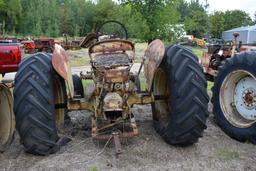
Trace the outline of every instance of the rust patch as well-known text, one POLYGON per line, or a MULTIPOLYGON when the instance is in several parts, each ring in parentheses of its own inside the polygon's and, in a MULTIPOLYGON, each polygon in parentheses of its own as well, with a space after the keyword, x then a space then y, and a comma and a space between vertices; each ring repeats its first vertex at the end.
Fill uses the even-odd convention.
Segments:
POLYGON ((91 59, 95 53, 111 53, 119 51, 123 52, 126 51, 133 51, 132 58, 134 58, 134 46, 132 42, 125 40, 118 40, 114 39, 116 40, 109 40, 98 42, 93 45, 89 48, 89 55, 91 59))
POLYGON ((147 84, 147 88, 150 92, 153 80, 154 74, 156 70, 161 63, 164 56, 165 50, 164 44, 161 40, 157 39, 150 43, 150 44, 146 50, 144 56, 145 60, 144 69, 144 73, 146 80, 147 84))
MULTIPOLYGON (((140 135, 139 134, 138 132, 124 132, 119 134, 119 138, 130 138, 136 136, 140 135)), ((96 135, 92 137, 93 139, 98 140, 107 140, 113 135, 96 135)))
POLYGON ((80 42, 79 46, 83 48, 88 48, 89 47, 96 42, 97 42, 97 34, 95 33, 91 33, 87 34, 87 36, 83 38, 84 39, 80 42))
POLYGON ((216 76, 217 76, 218 71, 213 69, 213 68, 210 67, 211 56, 212 55, 206 52, 203 52, 203 54, 202 58, 200 62, 203 68, 204 72, 205 73, 206 73, 215 77, 216 76))
POLYGON ((123 106, 123 102, 122 98, 118 93, 114 92, 109 92, 104 98, 103 103, 104 101, 103 110, 106 111, 122 111, 123 109, 122 110, 123 106))
POLYGON ((110 70, 106 70, 104 74, 104 78, 106 82, 111 83, 124 82, 128 80, 129 78, 129 72, 127 70, 113 69, 108 69, 110 70))

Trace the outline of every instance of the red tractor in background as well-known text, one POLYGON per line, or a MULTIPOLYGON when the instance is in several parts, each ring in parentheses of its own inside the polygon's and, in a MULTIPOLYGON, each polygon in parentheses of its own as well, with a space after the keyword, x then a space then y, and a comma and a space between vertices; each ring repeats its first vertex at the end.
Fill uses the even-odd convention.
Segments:
POLYGON ((21 61, 22 53, 22 48, 20 44, 14 43, 0 43, 0 151, 4 151, 6 148, 11 142, 12 141, 15 129, 15 117, 13 111, 13 99, 11 91, 10 91, 13 86, 13 82, 12 81, 3 79, 3 77, 6 73, 18 71, 18 66, 21 61))
POLYGON ((67 39, 67 37, 66 36, 66 40, 61 42, 59 42, 52 38, 40 38, 32 40, 26 40, 19 42, 24 45, 25 53, 32 54, 33 54, 36 52, 43 52, 52 53, 54 49, 54 44, 60 44, 63 48, 67 50, 70 49, 80 49, 81 47, 80 45, 81 41, 79 40, 71 40, 71 41, 67 39))
POLYGON ((36 51, 41 52, 43 52, 52 53, 54 49, 55 40, 52 38, 37 38, 39 39, 34 39, 34 42, 36 51))
POLYGON ((31 54, 35 53, 36 48, 35 44, 33 40, 25 40, 20 42, 23 46, 25 53, 31 54))
POLYGON ((213 97, 212 98, 214 116, 217 123, 226 134, 235 139, 242 142, 250 142, 256 145, 256 46, 252 44, 250 45, 243 45, 242 42, 237 43, 237 38, 240 33, 233 33, 234 41, 230 44, 219 44, 208 46, 208 52, 204 54, 201 63, 203 66, 206 79, 214 83, 212 90, 213 97))
POLYGON ((39 39, 27 40, 22 41, 19 43, 23 44, 25 51, 25 53, 32 54, 36 52, 41 52, 52 53, 54 49, 54 44, 56 43, 54 39, 52 38, 37 38, 39 39))
POLYGON ((205 75, 207 80, 212 82, 214 81, 214 77, 216 77, 218 72, 218 68, 223 64, 224 64, 227 58, 231 58, 233 56, 237 53, 249 51, 256 51, 256 45, 242 44, 242 42, 237 43, 237 38, 239 35, 239 33, 234 33, 234 42, 220 43, 213 44, 208 46, 208 51, 203 53, 203 57, 202 58, 201 63, 203 67, 205 75))

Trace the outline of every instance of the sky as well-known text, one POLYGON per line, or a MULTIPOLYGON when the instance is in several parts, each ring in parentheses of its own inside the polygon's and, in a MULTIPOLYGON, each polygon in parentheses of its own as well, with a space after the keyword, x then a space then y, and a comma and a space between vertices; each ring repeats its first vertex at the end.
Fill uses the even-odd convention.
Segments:
MULTIPOLYGON (((242 10, 250 14, 250 15, 253 19, 253 17, 256 11, 256 0, 208 0, 209 5, 209 12, 218 11, 222 11, 238 9, 242 10)), ((203 3, 206 1, 204 0, 199 0, 203 3)))

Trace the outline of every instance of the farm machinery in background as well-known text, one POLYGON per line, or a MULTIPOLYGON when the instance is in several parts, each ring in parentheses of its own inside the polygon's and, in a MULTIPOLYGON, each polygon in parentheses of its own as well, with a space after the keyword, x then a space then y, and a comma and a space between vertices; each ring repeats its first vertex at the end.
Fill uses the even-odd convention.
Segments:
POLYGON ((213 111, 216 121, 223 131, 231 137, 242 142, 251 142, 256 144, 256 45, 243 45, 242 42, 237 42, 238 33, 234 33, 234 41, 230 44, 219 44, 208 46, 208 52, 203 55, 201 62, 207 80, 215 83, 212 89, 213 98, 212 96, 213 111))
POLYGON ((199 63, 196 56, 189 50, 179 45, 174 45, 165 47, 162 41, 155 40, 149 44, 138 72, 132 72, 131 68, 134 62, 135 56, 135 48, 133 43, 127 40, 128 34, 123 24, 111 21, 103 24, 100 28, 96 37, 92 36, 93 43, 88 50, 90 58, 91 68, 91 72, 81 72, 80 76, 72 77, 68 55, 60 45, 55 44, 53 53, 37 53, 22 60, 15 78, 14 99, 14 110, 16 121, 16 128, 20 136, 21 142, 27 152, 42 155, 46 155, 58 151, 62 138, 58 132, 63 126, 64 122, 70 120, 66 111, 79 110, 89 110, 93 112, 91 119, 91 135, 94 140, 103 141, 108 141, 113 140, 116 148, 116 152, 120 154, 121 148, 120 139, 133 137, 139 135, 139 129, 136 123, 136 119, 131 110, 135 104, 151 104, 152 108, 154 128, 159 135, 169 144, 181 146, 187 146, 196 143, 206 128, 206 121, 208 114, 207 106, 208 102, 207 85, 202 68, 199 63), (141 91, 139 77, 143 65, 147 86, 146 91, 141 91), (86 86, 82 84, 82 80, 92 80, 92 84, 86 86))
POLYGON ((183 38, 182 36, 178 42, 180 42, 178 43, 182 45, 195 46, 203 48, 205 48, 207 43, 206 40, 207 39, 201 39, 196 37, 192 35, 184 35, 183 38))
MULTIPOLYGON (((110 38, 109 35, 103 35, 98 31, 102 28, 99 27, 95 32, 88 33, 84 38, 76 40, 68 40, 70 39, 68 35, 67 34, 63 34, 63 36, 64 40, 60 41, 56 40, 53 38, 45 38, 25 39, 16 39, 18 38, 12 36, 1 38, 0 39, 0 43, 19 43, 23 45, 24 52, 27 54, 33 54, 37 52, 40 52, 53 53, 54 49, 54 45, 57 44, 61 45, 65 50, 78 50, 82 48, 88 48, 93 44, 98 41, 98 37, 102 37, 100 38, 103 39, 110 38)), ((119 23, 118 21, 110 20, 104 23, 119 23)), ((115 32, 111 37, 112 38, 118 36, 115 32)))
POLYGON ((13 111, 13 98, 11 92, 12 87, 13 89, 13 80, 7 80, 2 77, 6 74, 10 72, 14 72, 18 70, 18 64, 20 63, 22 54, 22 49, 20 45, 21 44, 13 43, 0 43, 0 151, 4 151, 7 147, 12 141, 14 135, 15 127, 15 117, 13 111))
POLYGON ((40 52, 53 53, 54 49, 54 45, 56 44, 60 44, 63 48, 67 50, 70 49, 78 49, 82 48, 80 46, 81 41, 77 40, 68 41, 67 36, 65 36, 65 41, 61 41, 61 42, 54 40, 56 39, 50 38, 39 38, 31 40, 26 40, 19 42, 24 45, 25 52, 31 54, 35 53, 36 52, 40 52))

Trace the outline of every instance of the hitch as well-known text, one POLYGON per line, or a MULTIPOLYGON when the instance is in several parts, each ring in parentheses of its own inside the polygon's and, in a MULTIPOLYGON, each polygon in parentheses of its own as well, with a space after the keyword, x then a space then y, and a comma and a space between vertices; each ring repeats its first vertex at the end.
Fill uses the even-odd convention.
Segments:
POLYGON ((116 155, 118 155, 122 153, 121 149, 120 136, 119 138, 120 133, 118 132, 113 132, 112 135, 114 139, 115 148, 116 152, 116 155))

